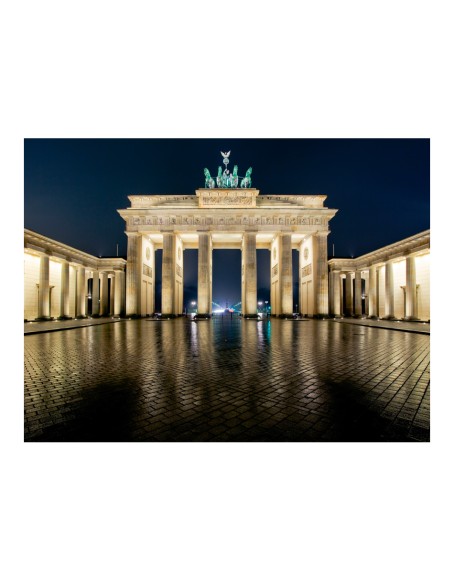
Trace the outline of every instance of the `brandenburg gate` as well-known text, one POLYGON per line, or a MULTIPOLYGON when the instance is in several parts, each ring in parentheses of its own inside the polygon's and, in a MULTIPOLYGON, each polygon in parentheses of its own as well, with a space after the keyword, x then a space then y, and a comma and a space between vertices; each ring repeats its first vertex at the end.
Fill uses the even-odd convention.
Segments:
POLYGON ((194 195, 129 195, 130 207, 117 211, 125 221, 128 240, 126 279, 126 316, 139 317, 155 313, 155 251, 162 248, 162 316, 175 316, 183 314, 183 254, 185 249, 198 249, 198 317, 210 317, 212 310, 212 249, 240 249, 242 254, 241 296, 243 317, 257 318, 257 249, 270 249, 270 293, 271 315, 284 317, 293 314, 293 288, 292 249, 299 250, 299 312, 305 315, 319 317, 328 315, 328 285, 327 240, 330 219, 338 212, 324 206, 326 195, 260 195, 259 190, 252 188, 251 167, 241 179, 236 165, 231 174, 227 168, 230 152, 222 153, 225 170, 219 167, 217 178, 212 178, 209 171, 205 168, 205 187, 196 190, 194 195))

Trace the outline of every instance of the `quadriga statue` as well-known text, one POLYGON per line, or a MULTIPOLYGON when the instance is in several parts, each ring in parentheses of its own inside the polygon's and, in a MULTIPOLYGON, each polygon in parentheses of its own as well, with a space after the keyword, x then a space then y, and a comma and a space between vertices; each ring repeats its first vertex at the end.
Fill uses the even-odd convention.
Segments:
POLYGON ((252 185, 251 175, 252 173, 252 167, 251 167, 247 170, 246 175, 241 181, 241 185, 240 183, 241 188, 250 188, 252 185))
POLYGON ((215 187, 215 182, 213 178, 212 178, 208 169, 206 168, 204 169, 205 179, 205 188, 207 188, 211 189, 215 187))
POLYGON ((220 165, 218 168, 218 174, 216 180, 217 186, 218 188, 222 188, 223 187, 222 178, 222 168, 220 165))
POLYGON ((232 188, 236 188, 238 185, 238 167, 236 164, 234 167, 233 173, 231 176, 231 186, 232 188))

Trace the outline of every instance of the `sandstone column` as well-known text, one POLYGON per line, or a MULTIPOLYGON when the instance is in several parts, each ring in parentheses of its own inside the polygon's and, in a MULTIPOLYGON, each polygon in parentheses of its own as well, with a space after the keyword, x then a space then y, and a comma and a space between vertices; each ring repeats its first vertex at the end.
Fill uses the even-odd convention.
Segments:
POLYGON ((393 265, 392 261, 387 261, 385 265, 385 318, 390 319, 394 319, 394 280, 393 265))
POLYGON ((378 317, 377 300, 377 271, 375 266, 371 266, 369 269, 369 274, 368 297, 368 314, 369 318, 374 318, 378 317))
POLYGON ((314 316, 327 316, 329 311, 328 306, 328 274, 327 251, 327 233, 318 233, 312 237, 313 243, 313 258, 315 270, 314 277, 315 302, 314 316))
POLYGON ((93 269, 92 290, 92 317, 99 317, 100 305, 99 298, 100 300, 99 287, 99 271, 93 269))
POLYGON ((175 253, 176 242, 174 233, 163 233, 163 240, 162 267, 162 315, 176 315, 175 294, 176 258, 175 253))
POLYGON ((100 288, 101 286, 100 293, 100 310, 99 312, 100 316, 107 316, 108 312, 107 307, 108 309, 108 274, 105 272, 100 272, 100 288))
POLYGON ((211 235, 207 233, 199 233, 198 258, 198 284, 197 307, 198 316, 199 315, 211 316, 212 308, 211 302, 212 290, 212 242, 211 235))
POLYGON ((362 288, 361 281, 362 283, 361 275, 361 271, 355 271, 355 307, 354 311, 355 317, 362 317, 362 288))
POLYGON ((60 311, 60 315, 59 319, 71 319, 69 310, 70 302, 70 296, 69 292, 70 288, 69 281, 69 265, 68 261, 64 260, 61 265, 61 292, 60 311))
POLYGON ((293 281, 292 258, 291 234, 280 234, 279 249, 279 272, 280 294, 281 301, 280 314, 285 315, 293 315, 293 281))
POLYGON ((349 271, 346 275, 345 284, 345 297, 346 315, 350 317, 353 315, 353 295, 352 291, 353 279, 353 273, 349 271))
POLYGON ((405 293, 406 300, 405 311, 406 315, 405 319, 413 320, 417 319, 417 313, 416 284, 415 256, 410 256, 406 258, 406 295, 405 293))
MULTIPOLYGON (((120 277, 121 283, 121 308, 120 313, 123 317, 124 316, 126 312, 126 294, 125 281, 126 279, 125 275, 125 271, 121 271, 120 277)), ((154 294, 153 296, 153 312, 154 310, 154 294)), ((154 292, 154 288, 153 286, 153 290, 154 292)))
POLYGON ((110 280, 111 278, 110 285, 110 292, 109 311, 109 315, 112 316, 114 315, 115 301, 115 296, 116 278, 115 273, 111 275, 110 280))
POLYGON ((114 317, 121 317, 122 314, 123 284, 122 278, 123 272, 119 270, 115 270, 115 285, 114 302, 114 306, 113 313, 114 317))
POLYGON ((341 314, 341 290, 340 285, 341 287, 340 271, 337 270, 332 272, 333 292, 333 315, 338 318, 341 314))
POLYGON ((49 255, 42 254, 40 260, 39 283, 38 319, 50 319, 49 300, 49 255))
POLYGON ((78 265, 76 273, 76 318, 86 318, 86 276, 85 267, 78 265))
POLYGON ((126 275, 126 316, 139 316, 141 312, 141 283, 142 261, 142 236, 136 233, 126 233, 128 237, 127 262, 126 275))
POLYGON ((242 279, 242 295, 244 298, 242 308, 243 316, 257 317, 257 270, 256 247, 256 232, 246 232, 243 234, 242 249, 242 263, 244 271, 242 279))

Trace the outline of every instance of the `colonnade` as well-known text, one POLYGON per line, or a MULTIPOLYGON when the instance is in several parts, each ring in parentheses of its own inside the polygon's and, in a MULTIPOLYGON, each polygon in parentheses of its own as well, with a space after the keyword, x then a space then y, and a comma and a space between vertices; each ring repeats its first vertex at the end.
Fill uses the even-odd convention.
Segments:
MULTIPOLYGON (((61 261, 60 300, 59 319, 86 318, 89 314, 93 317, 113 316, 119 317, 125 314, 125 274, 123 270, 116 270, 109 272, 95 270, 91 271, 80 265, 74 267, 75 273, 75 295, 74 308, 71 310, 70 291, 70 264, 66 261, 61 261), (87 300, 91 298, 91 313, 87 313, 87 300), (90 298, 88 284, 92 278, 91 293, 90 298), (110 280, 110 293, 109 290, 109 278, 110 280)), ((49 257, 43 254, 40 261, 39 280, 37 284, 38 298, 37 320, 51 319, 51 293, 54 286, 50 286, 49 271, 49 257)))
MULTIPOLYGON (((126 315, 132 317, 149 315, 154 309, 155 280, 154 253, 157 248, 162 248, 162 284, 161 311, 163 316, 175 316, 183 314, 183 251, 185 246, 181 234, 173 232, 162 232, 162 244, 156 244, 148 235, 138 232, 127 232, 128 240, 128 250, 126 284, 126 315), (144 298, 144 293, 148 293, 149 286, 153 300, 144 298)), ((293 283, 292 250, 296 247, 302 256, 303 242, 292 243, 292 232, 278 232, 273 234, 271 243, 265 245, 261 242, 260 247, 270 249, 271 314, 277 316, 287 316, 293 314, 293 283)), ((310 270, 300 270, 301 274, 298 283, 309 280, 314 290, 310 298, 310 304, 307 309, 308 315, 328 315, 328 278, 326 233, 315 233, 303 241, 310 240, 314 255, 309 264, 310 270)), ((257 231, 249 230, 241 233, 241 242, 231 246, 216 244, 216 248, 238 248, 241 252, 241 299, 243 316, 250 317, 257 317, 257 231)), ((198 248, 198 267, 197 310, 199 316, 206 316, 212 313, 212 273, 213 233, 209 231, 198 231, 196 242, 192 236, 190 248, 198 248)))
POLYGON ((70 319, 75 318, 114 316, 125 316, 125 260, 120 258, 99 258, 77 250, 32 231, 25 230, 24 269, 24 320, 70 319))
POLYGON ((345 316, 409 320, 430 319, 429 251, 406 254, 372 264, 355 266, 355 261, 361 264, 361 257, 354 260, 331 259, 329 263, 330 269, 329 276, 330 294, 330 314, 336 317, 345 316), (416 268, 419 260, 419 269, 416 268))

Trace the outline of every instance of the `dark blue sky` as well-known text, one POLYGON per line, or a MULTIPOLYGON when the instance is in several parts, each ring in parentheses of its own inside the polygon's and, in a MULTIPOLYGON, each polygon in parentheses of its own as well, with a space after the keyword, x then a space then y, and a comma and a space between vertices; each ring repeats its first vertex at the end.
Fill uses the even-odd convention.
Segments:
MULTIPOLYGON (((337 215, 331 222, 331 234, 328 239, 330 255, 335 244, 335 256, 357 256, 430 228, 430 141, 426 139, 274 139, 26 139, 24 146, 24 223, 25 227, 95 255, 115 255, 118 242, 120 255, 126 255, 126 240, 123 221, 115 210, 129 206, 128 194, 193 194, 196 188, 204 186, 203 168, 208 167, 213 175, 222 163, 220 151, 231 151, 230 167, 237 163, 241 176, 251 165, 253 184, 262 194, 327 194, 326 206, 338 209, 337 215)), ((239 254, 224 252, 214 257, 213 283, 215 297, 217 287, 225 289, 222 273, 239 271, 239 254)), ((187 286, 194 285, 196 276, 191 264, 197 255, 189 252, 185 264, 187 286)), ((234 291, 218 292, 219 299, 233 301, 236 294, 236 282, 234 291)), ((266 258, 259 253, 259 271, 265 270, 266 258)), ((268 273, 258 284, 259 288, 269 281, 268 273)))

